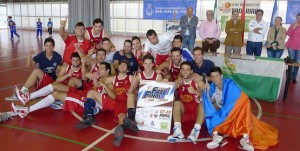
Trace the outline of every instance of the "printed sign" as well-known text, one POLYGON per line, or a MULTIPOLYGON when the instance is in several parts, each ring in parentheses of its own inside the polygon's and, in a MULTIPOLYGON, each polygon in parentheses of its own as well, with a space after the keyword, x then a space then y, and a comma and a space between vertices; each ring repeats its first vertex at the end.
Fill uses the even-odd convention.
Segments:
POLYGON ((148 131, 164 133, 169 134, 171 129, 172 113, 173 104, 174 96, 174 83, 167 82, 157 82, 153 81, 143 86, 139 89, 137 105, 136 114, 136 121, 138 125, 139 130, 143 130, 148 131))

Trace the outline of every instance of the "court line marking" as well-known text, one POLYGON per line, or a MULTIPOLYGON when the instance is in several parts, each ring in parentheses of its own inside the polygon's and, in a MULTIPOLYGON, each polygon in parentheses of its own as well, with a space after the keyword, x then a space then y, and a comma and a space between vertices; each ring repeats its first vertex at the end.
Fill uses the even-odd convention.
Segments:
MULTIPOLYGON (((14 85, 10 86, 8 86, 6 87, 0 88, 0 91, 5 90, 11 88, 13 88, 14 85)), ((18 86, 25 84, 23 83, 18 83, 20 84, 15 84, 18 86)))
MULTIPOLYGON (((111 130, 106 129, 95 125, 92 125, 93 128, 104 131, 107 133, 105 134, 91 144, 90 143, 89 147, 93 146, 97 144, 107 137, 111 134, 113 134, 114 128, 111 130)), ((165 139, 156 139, 143 137, 139 137, 125 134, 124 137, 130 138, 133 139, 146 141, 157 142, 165 142, 169 143, 170 142, 165 139)), ((260 104, 256 99, 252 98, 256 104, 258 108, 258 111, 257 118, 260 119, 262 115, 262 108, 260 104)), ((77 119, 81 121, 82 119, 76 112, 72 111, 71 112, 77 119)), ((197 139, 197 141, 208 141, 213 139, 211 138, 199 138, 201 139, 197 139)), ((179 142, 191 142, 188 140, 183 140, 179 142)), ((87 147, 83 150, 85 151, 89 149, 91 149, 87 147)))
MULTIPOLYGON (((83 146, 88 146, 90 145, 74 140, 70 139, 56 135, 49 133, 44 132, 32 129, 25 128, 9 125, 4 124, 0 124, 0 126, 13 129, 24 131, 32 133, 38 134, 49 137, 64 141, 72 143, 83 146)), ((98 151, 105 151, 101 149, 96 147, 91 147, 94 149, 98 151)))
POLYGON ((114 128, 105 134, 95 141, 82 150, 83 151, 87 151, 92 148, 97 144, 107 137, 112 133, 113 133, 116 127, 114 128))
POLYGON ((0 73, 3 72, 13 70, 23 68, 27 66, 22 66, 20 67, 13 68, 2 70, 1 69, 0 73))
MULTIPOLYGON (((24 57, 22 58, 18 58, 4 61, 1 61, 0 63, 8 62, 17 60, 26 59, 28 57, 24 57)), ((1 57, 1 56, 0 55, 0 57, 1 57)))

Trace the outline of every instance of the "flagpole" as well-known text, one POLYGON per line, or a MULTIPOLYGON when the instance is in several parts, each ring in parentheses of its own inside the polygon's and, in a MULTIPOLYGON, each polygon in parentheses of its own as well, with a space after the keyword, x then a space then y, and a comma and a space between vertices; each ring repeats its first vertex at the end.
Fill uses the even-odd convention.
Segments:
POLYGON ((244 45, 244 39, 245 25, 245 12, 246 0, 244 0, 242 10, 241 16, 241 20, 243 24, 243 28, 244 27, 243 29, 242 36, 242 42, 244 45))

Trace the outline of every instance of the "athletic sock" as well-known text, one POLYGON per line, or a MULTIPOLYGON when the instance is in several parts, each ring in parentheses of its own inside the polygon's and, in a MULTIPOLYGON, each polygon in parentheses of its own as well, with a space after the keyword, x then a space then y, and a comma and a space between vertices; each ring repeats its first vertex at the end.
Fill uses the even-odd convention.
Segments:
POLYGON ((35 99, 39 97, 46 96, 52 93, 53 91, 53 85, 51 84, 48 85, 42 88, 37 91, 34 92, 30 94, 30 100, 35 99))
POLYGON ((29 112, 33 112, 33 111, 37 110, 50 106, 55 100, 55 99, 52 95, 51 93, 50 95, 49 95, 40 101, 33 105, 29 107, 29 112))

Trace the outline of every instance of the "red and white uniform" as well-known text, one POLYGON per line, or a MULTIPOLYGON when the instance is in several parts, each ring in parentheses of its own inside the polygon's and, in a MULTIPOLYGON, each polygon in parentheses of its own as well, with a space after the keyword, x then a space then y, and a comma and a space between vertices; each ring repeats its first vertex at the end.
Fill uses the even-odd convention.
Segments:
MULTIPOLYGON (((88 89, 92 89, 90 88, 94 87, 94 85, 93 80, 84 80, 83 82, 83 86, 84 90, 88 89)), ((99 65, 96 63, 92 68, 90 72, 93 73, 98 71, 99 69, 99 65)))
POLYGON ((172 80, 173 82, 177 79, 180 72, 180 66, 176 67, 178 66, 175 66, 175 64, 171 62, 170 61, 169 69, 171 78, 171 82, 172 80))
POLYGON ((183 103, 184 107, 184 112, 182 120, 182 122, 190 121, 191 120, 195 121, 197 116, 197 109, 198 105, 200 102, 200 96, 194 94, 190 94, 188 91, 189 86, 190 87, 194 87, 192 88, 197 89, 197 85, 192 79, 190 82, 186 83, 184 81, 184 84, 179 86, 178 90, 177 88, 178 93, 178 97, 181 102, 183 103))
POLYGON ((123 79, 119 79, 116 75, 113 83, 114 89, 116 93, 117 96, 115 100, 113 100, 109 97, 107 95, 103 95, 102 98, 102 110, 110 110, 114 111, 114 121, 118 121, 118 115, 121 113, 127 113, 127 93, 131 85, 130 77, 129 75, 125 75, 127 76, 123 79))
POLYGON ((37 81, 35 86, 37 90, 38 90, 54 82, 55 80, 50 76, 46 73, 44 73, 41 81, 37 81))
POLYGON ((88 54, 88 52, 91 48, 91 45, 89 40, 85 39, 82 41, 78 41, 77 36, 73 34, 69 34, 67 39, 64 41, 66 46, 65 45, 65 49, 63 57, 63 62, 65 62, 71 65, 71 57, 72 53, 76 52, 76 48, 75 48, 74 44, 79 43, 80 45, 81 50, 82 48, 83 53, 88 54))
POLYGON ((145 85, 150 82, 153 81, 157 81, 158 75, 154 70, 153 73, 150 77, 147 77, 144 73, 144 72, 143 70, 140 74, 139 72, 140 81, 140 85, 145 85))
MULTIPOLYGON (((66 85, 67 84, 68 84, 70 78, 74 77, 75 78, 82 79, 83 76, 82 75, 81 67, 79 68, 78 69, 73 71, 73 74, 62 82, 62 83, 66 85)), ((68 74, 68 72, 74 67, 72 65, 68 65, 67 69, 66 70, 66 74, 68 74)))
POLYGON ((171 50, 173 39, 175 35, 171 33, 166 33, 162 34, 158 34, 157 36, 159 40, 159 42, 155 45, 153 45, 147 38, 145 44, 144 52, 151 52, 152 55, 155 59, 155 65, 157 66, 159 65, 168 59, 170 50, 171 50))
POLYGON ((100 43, 101 43, 103 36, 103 30, 101 31, 99 35, 94 35, 93 32, 93 27, 87 27, 86 30, 87 32, 92 45, 95 46, 100 43))
MULTIPOLYGON (((91 90, 92 89, 78 90, 78 89, 73 87, 69 87, 63 108, 64 111, 73 111, 82 112, 84 109, 84 103, 86 100, 87 94, 89 90, 91 90)), ((109 99, 109 97, 106 93, 105 89, 101 86, 97 87, 94 89, 102 95, 102 100, 108 97, 109 99)))

